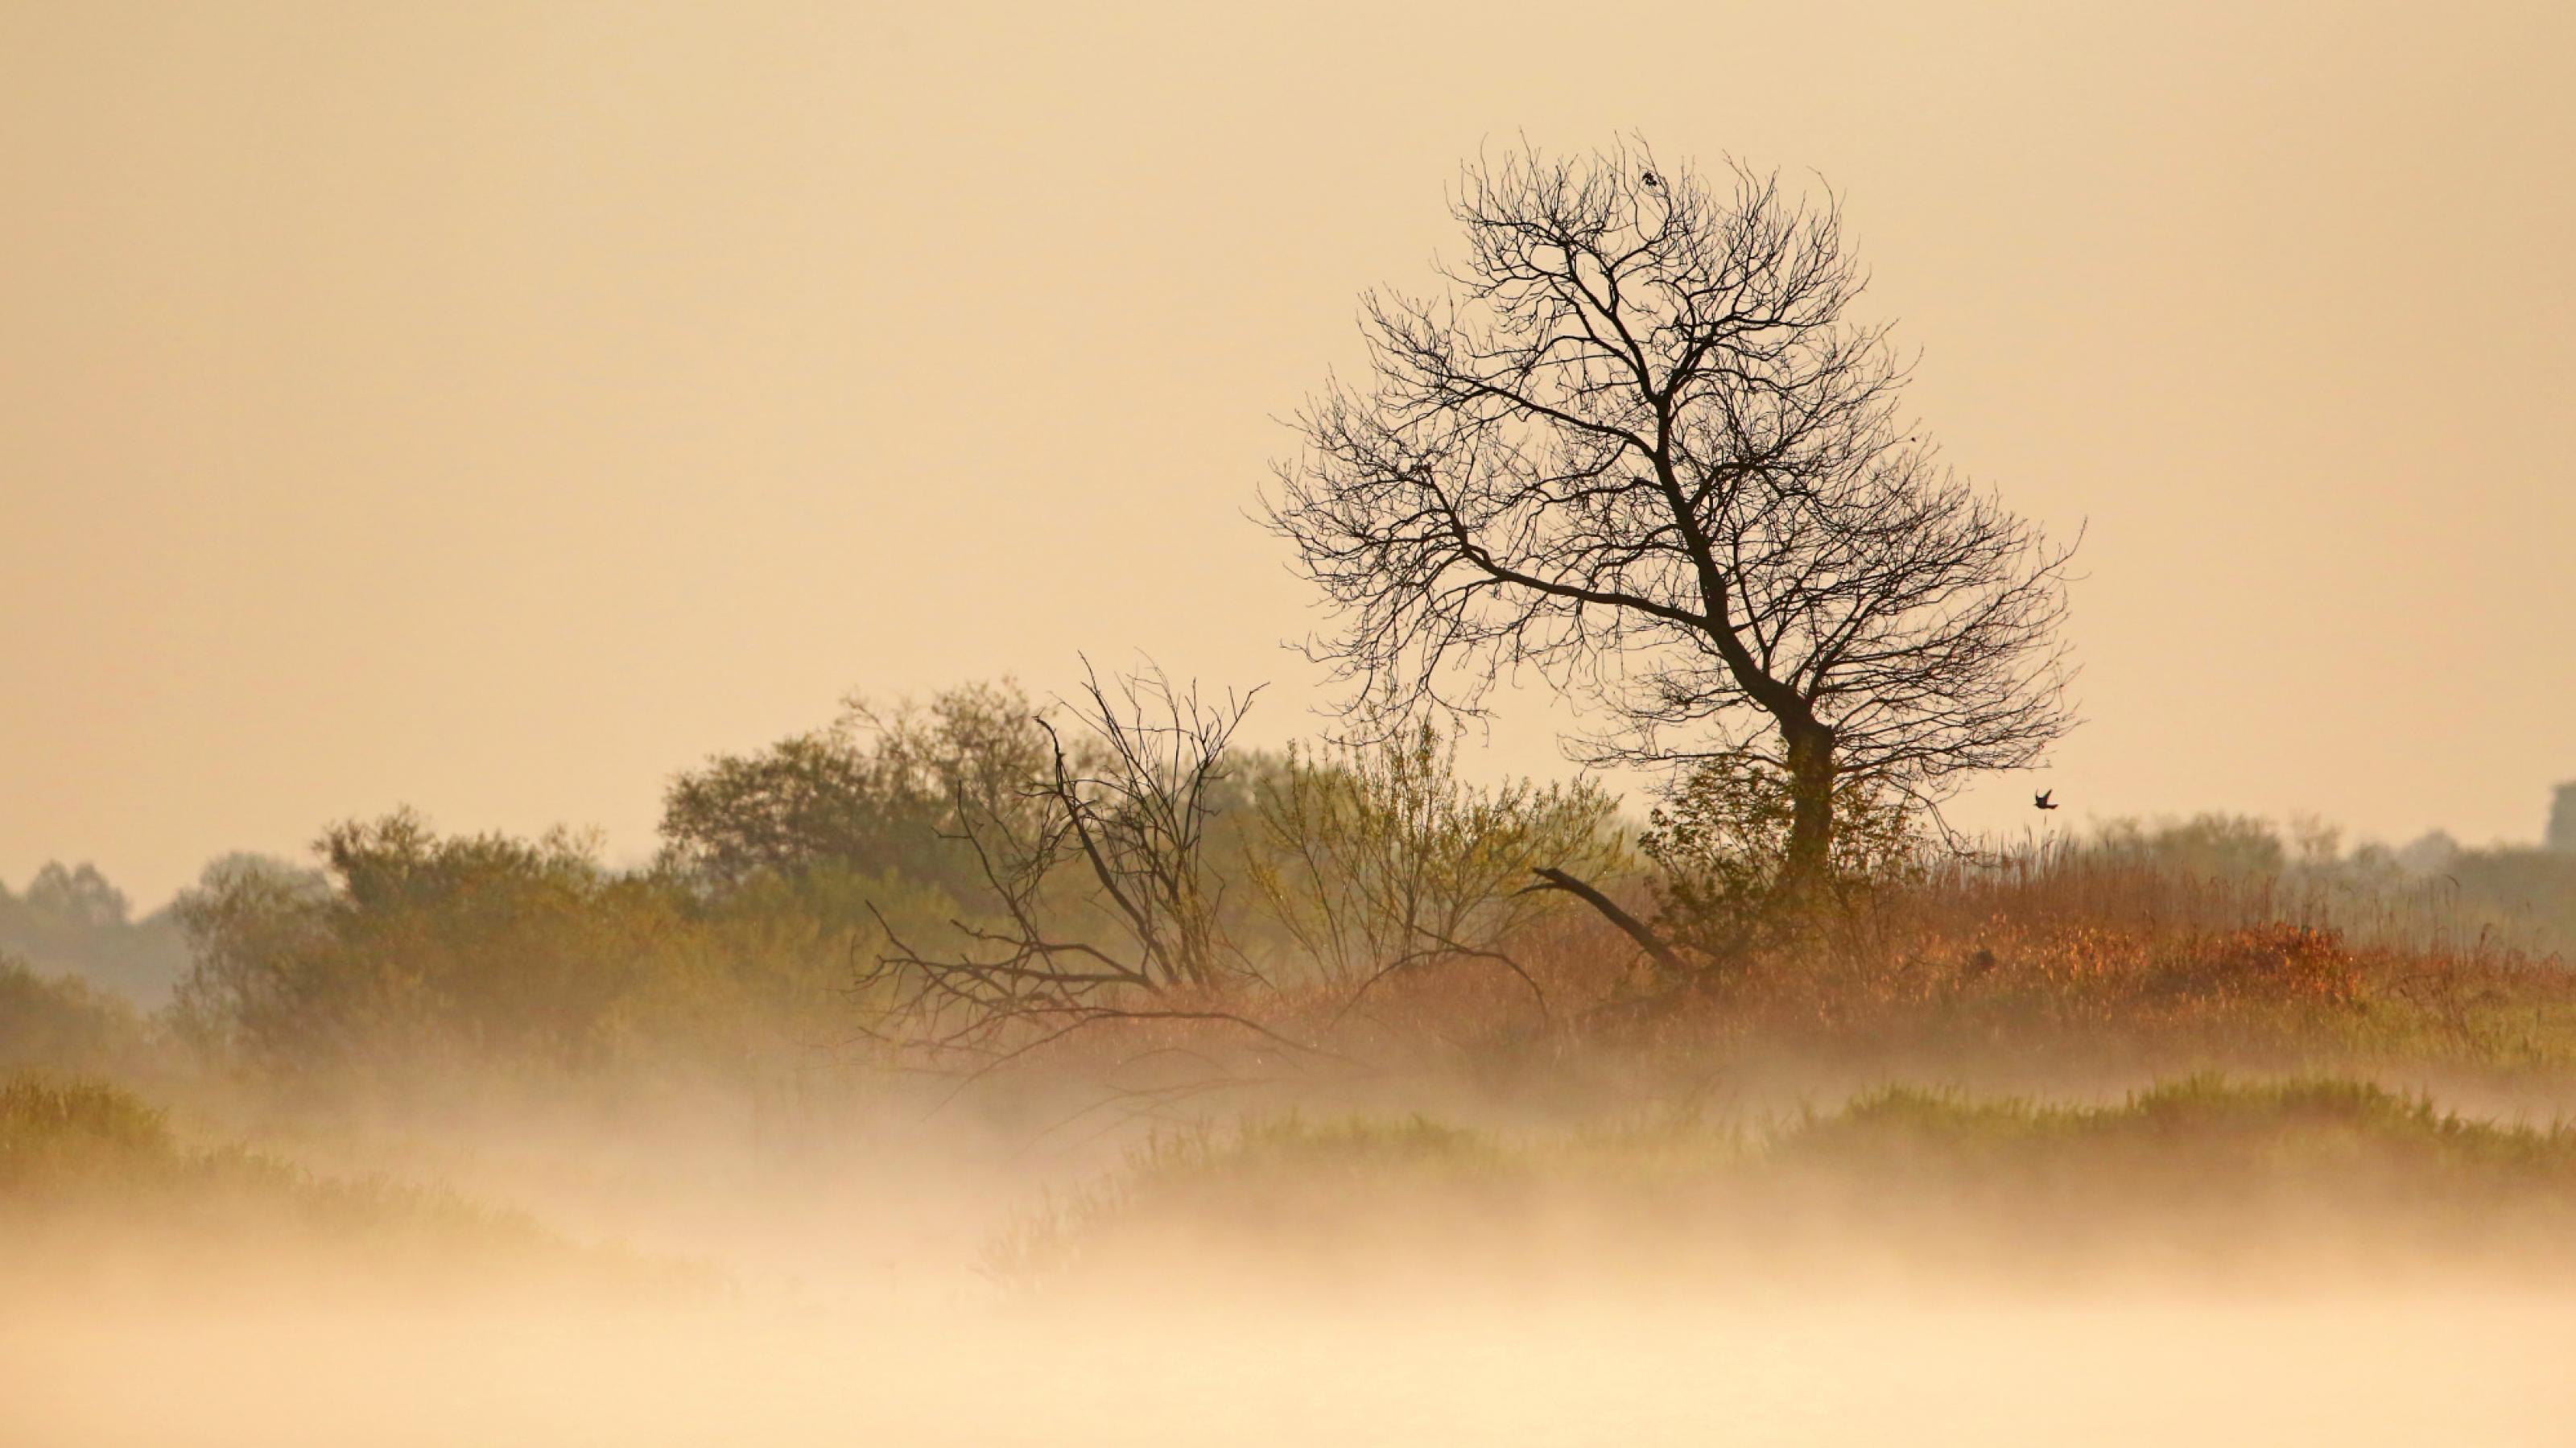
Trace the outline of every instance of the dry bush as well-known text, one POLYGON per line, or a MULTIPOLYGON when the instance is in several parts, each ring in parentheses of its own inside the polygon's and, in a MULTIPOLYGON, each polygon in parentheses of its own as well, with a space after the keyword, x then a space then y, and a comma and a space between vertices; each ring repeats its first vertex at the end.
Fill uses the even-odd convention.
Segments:
MULTIPOLYGON (((2193 878, 2138 862, 2087 857, 2027 871, 1955 868, 1863 893, 1773 934, 1707 987, 1675 991, 1626 936, 1590 912, 1564 910, 1525 922, 1497 943, 1547 996, 1551 1012, 1539 1018, 1516 980, 1466 959, 1432 963, 1383 982, 1354 1010, 1320 987, 1269 1001, 1270 1018, 1349 1059, 1292 1073, 1309 1100, 1325 1076, 1337 1079, 1345 1101, 1455 1100, 1454 1091, 1559 1113, 1671 1100, 1766 1072, 1806 1066, 1847 1082, 1903 1073, 2021 1085, 2118 1080, 2185 1068, 2443 1070, 2549 1079, 2576 1074, 2576 979, 2551 965, 2496 952, 2457 954, 2357 943, 2334 929, 2282 917, 2285 896, 2258 884, 2193 878)), ((1240 1083, 1264 1074, 1212 1034, 1177 1025, 1137 1039, 1161 1069, 1122 1074, 1116 1060, 1086 1057, 1080 1066, 1135 1088, 1170 1088, 1157 1107, 1182 1097, 1180 1063, 1227 1059, 1240 1083)))
POLYGON ((1720 989, 1680 999, 1636 1030, 1664 1052, 1732 1045, 1885 1067, 2008 1076, 2012 1069, 2086 1062, 2136 1069, 2198 1064, 2273 1067, 2332 1063, 2576 1069, 2576 980, 2554 964, 2495 949, 2442 950, 2355 940, 2278 882, 2185 875, 2134 859, 2073 854, 2004 869, 1954 865, 1814 917, 1756 955, 1720 989))

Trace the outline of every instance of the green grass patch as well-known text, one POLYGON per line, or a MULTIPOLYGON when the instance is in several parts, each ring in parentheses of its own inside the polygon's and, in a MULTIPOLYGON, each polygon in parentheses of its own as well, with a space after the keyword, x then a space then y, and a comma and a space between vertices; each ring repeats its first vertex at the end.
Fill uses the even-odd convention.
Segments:
POLYGON ((255 1276, 304 1272, 318 1279, 433 1278, 452 1282, 583 1279, 604 1285, 682 1291, 706 1285, 698 1269, 568 1241, 522 1213, 486 1207, 444 1189, 375 1177, 325 1177, 266 1154, 230 1145, 201 1148, 182 1143, 160 1111, 123 1089, 92 1081, 23 1075, 0 1081, 0 1255, 18 1256, 20 1267, 75 1272, 87 1261, 127 1278, 166 1273, 202 1282, 234 1271, 255 1276))
POLYGON ((1424 1121, 1310 1121, 1293 1116, 1151 1140, 1088 1190, 1048 1200, 997 1240, 987 1262, 1003 1282, 1030 1287, 1096 1270, 1140 1270, 1200 1253, 1283 1266, 1489 1261, 1579 1266, 1588 1256, 1660 1273, 1891 1259, 2061 1273, 2116 1260, 2261 1268, 2334 1256, 2413 1263, 2509 1257, 2552 1271, 2576 1267, 2576 1130, 2474 1121, 2364 1081, 2325 1078, 2246 1082, 2202 1074, 2101 1103, 2053 1103, 1893 1086, 1832 1109, 1769 1122, 1687 1119, 1617 1130, 1516 1138, 1424 1121))

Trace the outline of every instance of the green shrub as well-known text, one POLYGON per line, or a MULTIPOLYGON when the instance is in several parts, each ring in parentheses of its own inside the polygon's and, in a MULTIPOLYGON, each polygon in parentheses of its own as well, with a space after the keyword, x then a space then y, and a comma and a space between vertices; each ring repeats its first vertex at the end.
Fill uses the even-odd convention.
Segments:
POLYGON ((785 1043, 823 1031, 847 981, 853 928, 817 914, 805 889, 771 885, 709 900, 668 875, 625 875, 600 867, 588 842, 558 832, 531 842, 497 836, 441 837, 410 813, 333 828, 320 844, 326 867, 319 875, 241 867, 213 875, 178 906, 197 956, 177 1003, 182 1030, 217 1056, 276 1082, 371 1080, 400 1089, 428 1089, 473 1074, 545 1079, 616 1071, 754 1073, 792 1052, 785 1043))
POLYGON ((2047 1104, 1896 1086, 1772 1124, 1679 1118, 1651 1126, 1510 1138, 1428 1122, 1252 1120, 1233 1132, 1156 1137, 1088 1191, 1050 1200, 993 1240, 987 1263, 1006 1284, 1034 1287, 1071 1273, 1185 1268, 1209 1255, 1296 1273, 1337 1261, 1366 1276, 1427 1263, 1549 1271, 1572 1249, 1584 1269, 1716 1267, 1723 1278, 1777 1263, 1899 1258, 2023 1271, 2111 1270, 2143 1260, 2231 1269, 2329 1260, 2339 1251, 2382 1262, 2401 1247, 2416 1262, 2491 1260, 2524 1272, 2576 1272, 2576 1130, 2470 1121, 2365 1081, 2326 1078, 2242 1082, 2201 1074, 2101 1104, 2047 1104))
POLYGON ((1524 778, 1482 788, 1457 777, 1457 742, 1426 725, 1372 748, 1321 753, 1296 748, 1253 781, 1260 831, 1251 844, 1249 873, 1270 920, 1299 958, 1335 984, 1350 985, 1402 961, 1497 948, 1556 899, 1526 893, 1535 868, 1561 868, 1586 878, 1625 863, 1612 799, 1588 780, 1540 786, 1524 778))

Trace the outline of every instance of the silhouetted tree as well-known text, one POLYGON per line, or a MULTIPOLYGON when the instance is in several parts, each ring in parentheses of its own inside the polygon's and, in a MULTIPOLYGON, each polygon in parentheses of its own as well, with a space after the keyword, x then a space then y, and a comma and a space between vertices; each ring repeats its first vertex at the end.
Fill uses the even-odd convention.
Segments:
POLYGON ((2060 690, 2065 550, 1948 468, 1899 412, 1906 375, 1883 330, 1850 317, 1865 280, 1846 249, 1838 207, 1784 196, 1775 179, 1735 169, 1718 184, 1628 149, 1561 162, 1531 152, 1468 167, 1453 207, 1469 247, 1437 299, 1372 293, 1364 303, 1372 376, 1364 386, 1328 385, 1295 418, 1308 450, 1281 469, 1266 513, 1336 610, 1338 628, 1314 647, 1356 691, 1402 714, 1421 703, 1472 712, 1522 664, 1606 714, 1610 726, 1585 740, 1594 760, 1675 765, 1722 758, 1778 769, 1791 797, 1786 873, 1794 881, 1829 869, 1838 781, 1856 778, 1934 803, 1963 772, 2028 766, 2072 724, 2060 690))

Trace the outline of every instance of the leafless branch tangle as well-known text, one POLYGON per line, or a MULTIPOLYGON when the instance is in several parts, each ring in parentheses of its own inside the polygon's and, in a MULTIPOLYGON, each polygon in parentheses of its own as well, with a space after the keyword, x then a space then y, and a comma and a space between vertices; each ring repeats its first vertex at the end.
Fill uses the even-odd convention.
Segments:
POLYGON ((993 925, 951 920, 960 948, 944 952, 918 948, 871 906, 885 946, 873 964, 857 971, 854 989, 871 998, 867 1038, 956 1079, 951 1093, 1034 1053, 1095 1028, 1168 1022, 1216 1023, 1236 1028, 1264 1055, 1314 1062, 1349 1058, 1245 1014, 1205 1003, 1219 987, 1242 984, 1254 967, 1225 937, 1220 912, 1224 887, 1205 866, 1206 826, 1218 809, 1228 745, 1258 691, 1210 700, 1152 668, 1106 681, 1087 665, 1084 687, 1069 707, 1081 732, 1071 744, 1056 720, 1038 720, 1053 745, 1050 772, 1026 790, 1023 810, 978 809, 962 789, 956 798, 957 837, 969 846, 1000 910, 993 925), (1068 899, 1060 877, 1069 869, 1085 884, 1068 899))

